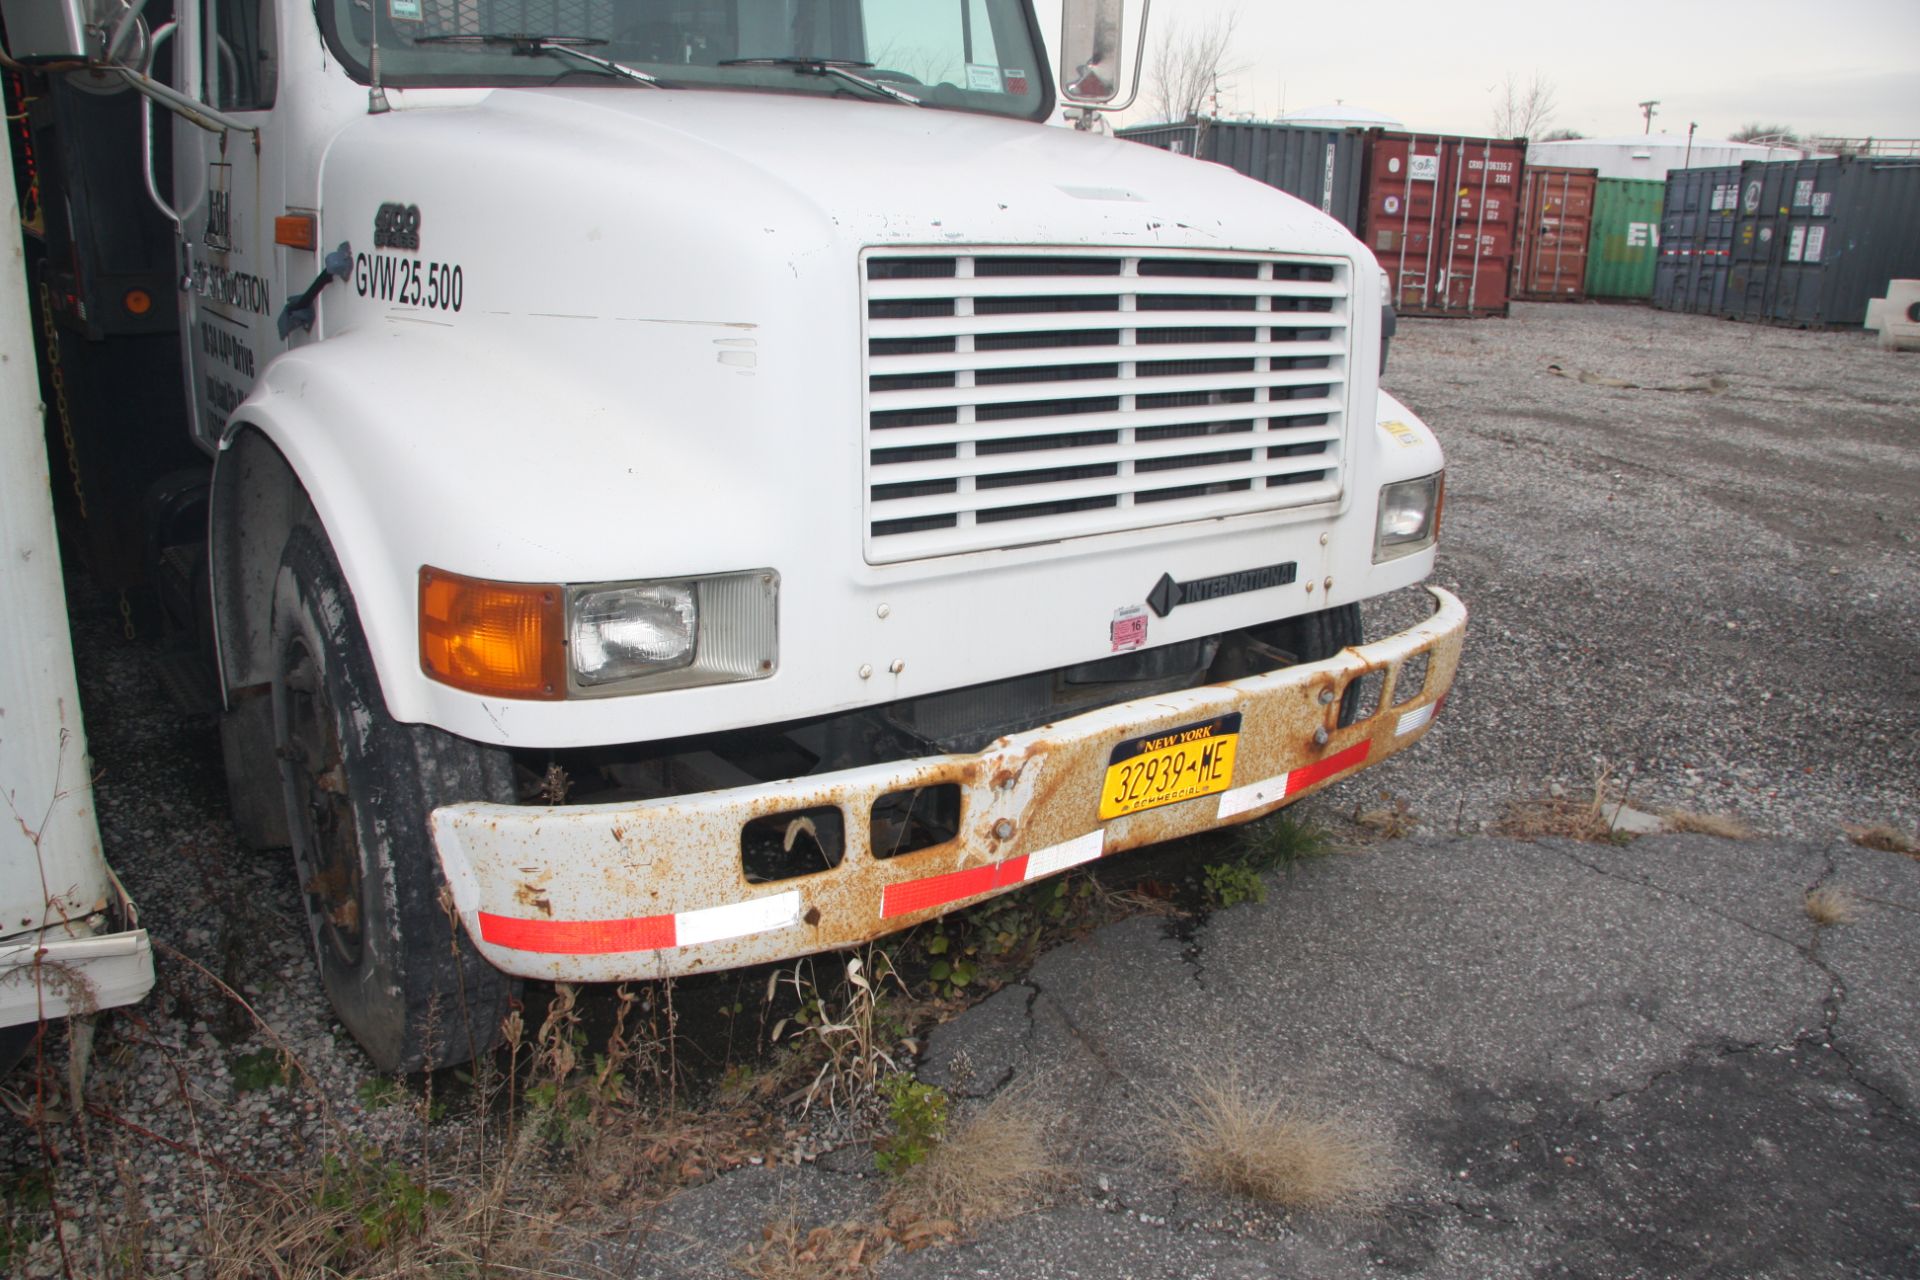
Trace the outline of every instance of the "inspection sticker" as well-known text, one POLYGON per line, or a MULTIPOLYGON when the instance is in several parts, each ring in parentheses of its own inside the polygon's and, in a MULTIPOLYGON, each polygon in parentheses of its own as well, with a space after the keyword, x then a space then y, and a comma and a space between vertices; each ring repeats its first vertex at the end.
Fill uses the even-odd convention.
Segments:
POLYGON ((1120 609, 1115 614, 1110 625, 1111 651, 1117 653, 1139 649, 1146 643, 1149 623, 1147 612, 1143 606, 1136 605, 1120 609))
POLYGON ((977 92, 1000 93, 1005 92, 1002 71, 998 66, 968 63, 966 67, 967 89, 977 92))
POLYGON ((1404 449, 1418 447, 1421 442, 1419 433, 1406 423, 1396 420, 1380 422, 1380 427, 1394 437, 1404 449))

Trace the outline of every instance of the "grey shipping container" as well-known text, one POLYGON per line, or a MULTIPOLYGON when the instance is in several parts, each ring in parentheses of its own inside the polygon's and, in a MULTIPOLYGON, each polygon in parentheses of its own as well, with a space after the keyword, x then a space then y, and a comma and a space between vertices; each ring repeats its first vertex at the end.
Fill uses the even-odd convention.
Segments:
POLYGON ((1723 313, 1735 222, 1740 200, 1740 168, 1736 166, 1672 170, 1667 174, 1653 300, 1657 309, 1702 314, 1723 313))
POLYGON ((1920 162, 1866 158, 1829 158, 1810 160, 1747 163, 1741 166, 1739 205, 1735 221, 1724 313, 1738 320, 1802 326, 1859 325, 1869 300, 1884 294, 1890 279, 1920 276, 1920 162))
POLYGON ((1179 125, 1153 125, 1119 130, 1117 137, 1217 163, 1286 192, 1332 216, 1357 234, 1360 226, 1362 180, 1366 158, 1366 132, 1358 129, 1318 129, 1269 124, 1200 121, 1179 125))

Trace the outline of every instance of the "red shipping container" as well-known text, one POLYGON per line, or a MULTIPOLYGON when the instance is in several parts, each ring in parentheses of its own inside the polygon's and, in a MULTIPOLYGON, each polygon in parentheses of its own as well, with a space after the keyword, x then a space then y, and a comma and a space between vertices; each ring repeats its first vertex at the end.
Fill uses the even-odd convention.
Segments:
POLYGON ((1508 290, 1515 243, 1515 224, 1525 168, 1525 141, 1381 132, 1370 136, 1362 236, 1389 275, 1389 298, 1401 316, 1504 317, 1509 311, 1508 290))
POLYGON ((1519 209, 1518 248, 1515 258, 1512 297, 1540 301, 1583 301, 1598 171, 1590 168, 1532 167, 1526 171, 1519 209))

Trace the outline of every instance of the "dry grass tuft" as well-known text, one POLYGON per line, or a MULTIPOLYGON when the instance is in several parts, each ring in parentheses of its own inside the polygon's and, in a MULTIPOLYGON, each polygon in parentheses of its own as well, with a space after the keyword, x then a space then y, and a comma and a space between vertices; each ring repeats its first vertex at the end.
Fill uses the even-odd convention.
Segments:
POLYGON ((928 1222, 950 1222, 962 1227, 1013 1217, 1040 1207, 1066 1179, 1066 1168, 1051 1155, 1048 1145, 1048 1118, 1038 1101, 1027 1094, 1003 1092, 932 1149, 925 1160, 900 1174, 890 1198, 890 1220, 898 1222, 902 1216, 928 1222))
POLYGON ((1614 832, 1613 818, 1626 804, 1626 788, 1615 788, 1613 768, 1597 763, 1590 795, 1561 794, 1558 784, 1547 797, 1510 801, 1505 815, 1493 828, 1493 833, 1522 839, 1561 838, 1591 843, 1610 843, 1629 838, 1614 832))
POLYGON ((1379 1208, 1394 1172, 1383 1145, 1344 1117, 1260 1094, 1232 1075, 1198 1082, 1162 1118, 1184 1178, 1191 1184, 1289 1208, 1313 1211, 1367 1212, 1379 1208))
POLYGON ((1414 833, 1419 826, 1419 819, 1406 800, 1392 797, 1383 791, 1380 798, 1381 804, 1371 808, 1356 807, 1351 820, 1358 826, 1383 839, 1399 839, 1414 833))
POLYGON ((734 1267, 755 1280, 861 1280, 889 1247, 889 1233, 866 1224, 850 1223, 804 1229, 791 1217, 763 1226, 761 1241, 739 1252, 732 1260, 734 1267))
POLYGON ((1700 834, 1731 840, 1744 840, 1754 838, 1755 832, 1739 819, 1730 816, 1675 809, 1664 811, 1661 815, 1665 831, 1673 833, 1700 834))
POLYGON ((1879 851, 1899 853, 1912 857, 1920 857, 1920 844, 1913 835, 1888 824, 1877 824, 1868 826, 1844 825, 1843 829, 1853 843, 1862 847, 1879 851))
POLYGON ((1852 922, 1855 917, 1855 900, 1845 889, 1824 887, 1808 892, 1805 902, 1806 915, 1818 926, 1825 927, 1852 922))

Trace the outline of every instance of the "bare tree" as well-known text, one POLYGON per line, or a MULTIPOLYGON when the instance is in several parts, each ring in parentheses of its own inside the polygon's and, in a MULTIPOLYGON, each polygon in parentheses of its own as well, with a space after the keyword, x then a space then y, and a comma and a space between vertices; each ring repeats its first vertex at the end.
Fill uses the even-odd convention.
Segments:
POLYGON ((1547 131, 1535 140, 1545 142, 1580 140, 1587 136, 1581 132, 1570 128, 1558 128, 1547 131))
POLYGON ((1179 123, 1198 116, 1218 92, 1228 87, 1231 78, 1245 68, 1246 63, 1232 60, 1234 38, 1240 15, 1235 9, 1193 28, 1175 24, 1157 44, 1149 65, 1149 106, 1167 123, 1179 123))
POLYGON ((1728 140, 1738 142, 1776 142, 1790 144, 1798 142, 1798 136, 1792 128, 1784 124, 1754 121, 1746 124, 1728 135, 1728 140))
POLYGON ((1531 137, 1536 132, 1544 129, 1557 109, 1557 89, 1553 81, 1536 70, 1528 81, 1521 83, 1512 72, 1507 74, 1495 100, 1491 114, 1491 133, 1498 137, 1531 137))

